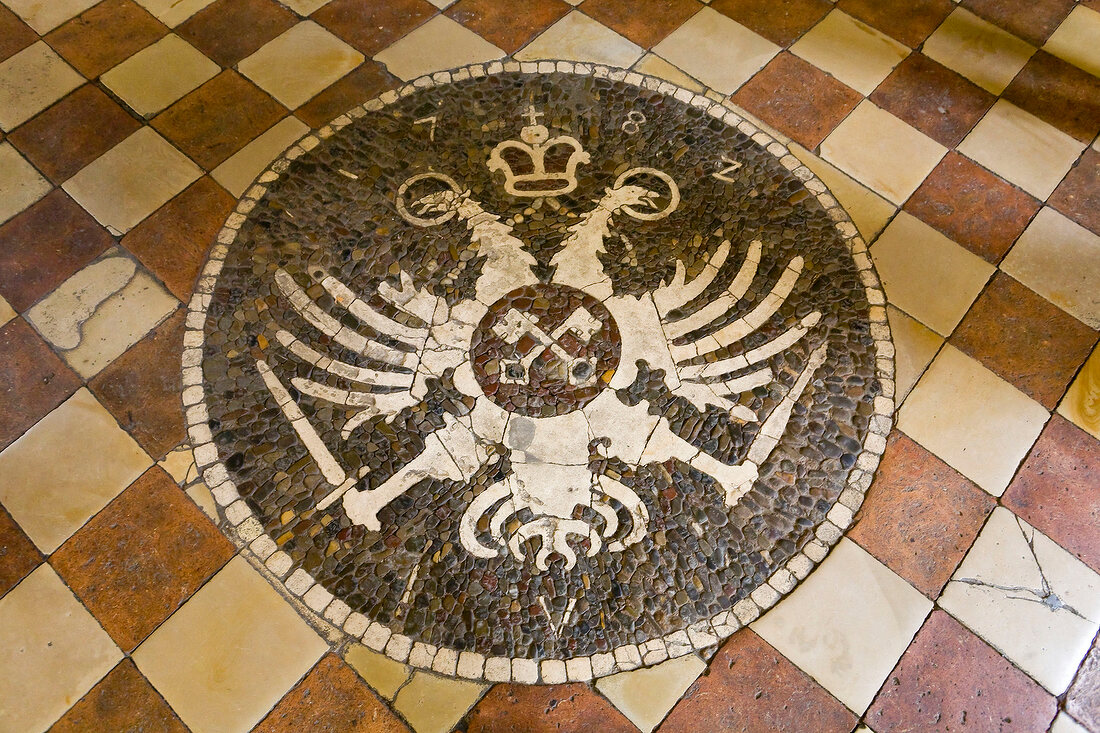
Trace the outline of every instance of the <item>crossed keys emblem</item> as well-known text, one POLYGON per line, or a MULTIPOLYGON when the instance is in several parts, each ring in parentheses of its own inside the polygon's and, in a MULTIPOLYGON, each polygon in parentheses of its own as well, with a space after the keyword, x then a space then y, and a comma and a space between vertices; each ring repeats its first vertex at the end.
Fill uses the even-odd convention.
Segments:
POLYGON ((527 383, 532 363, 548 350, 561 362, 571 385, 582 386, 590 383, 596 376, 595 359, 572 354, 560 340, 567 334, 573 334, 583 345, 587 345, 604 325, 581 306, 549 335, 539 325, 537 317, 511 308, 502 320, 493 327, 494 332, 508 345, 515 347, 528 338, 536 343, 522 358, 501 360, 501 381, 512 383, 527 383))

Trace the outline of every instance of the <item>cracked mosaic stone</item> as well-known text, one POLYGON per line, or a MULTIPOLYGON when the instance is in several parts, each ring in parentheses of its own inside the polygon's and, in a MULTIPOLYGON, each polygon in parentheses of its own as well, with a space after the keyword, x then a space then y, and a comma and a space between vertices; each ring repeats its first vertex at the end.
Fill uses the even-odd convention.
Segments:
POLYGON ((194 298, 184 362, 186 404, 199 463, 223 511, 223 525, 319 616, 398 660, 463 677, 550 683, 600 676, 711 646, 760 613, 809 572, 848 525, 877 464, 892 415, 892 353, 881 292, 856 231, 818 180, 785 149, 724 106, 654 79, 600 67, 560 64, 479 66, 423 79, 365 104, 292 148, 249 192, 223 231, 194 298))

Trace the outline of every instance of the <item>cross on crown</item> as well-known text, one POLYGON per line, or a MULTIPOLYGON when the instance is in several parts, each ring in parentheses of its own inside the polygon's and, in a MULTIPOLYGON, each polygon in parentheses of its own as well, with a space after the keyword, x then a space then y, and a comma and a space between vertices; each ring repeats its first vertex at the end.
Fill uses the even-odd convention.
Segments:
POLYGON ((522 142, 514 140, 502 141, 492 151, 486 166, 493 172, 502 171, 505 177, 504 185, 506 192, 514 196, 525 197, 549 196, 569 193, 577 187, 576 169, 580 164, 589 162, 590 157, 578 140, 571 136, 560 135, 550 139, 548 128, 537 121, 544 115, 530 105, 525 115, 529 124, 523 127, 520 134, 522 142))

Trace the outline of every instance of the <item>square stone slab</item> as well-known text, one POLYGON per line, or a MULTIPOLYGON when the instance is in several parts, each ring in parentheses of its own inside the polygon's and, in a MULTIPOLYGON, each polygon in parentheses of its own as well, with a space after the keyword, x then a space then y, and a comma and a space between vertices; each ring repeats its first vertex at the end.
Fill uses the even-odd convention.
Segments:
POLYGON ((220 69, 217 65, 180 37, 172 34, 134 55, 101 76, 102 82, 139 114, 149 117, 163 109, 217 75, 220 69))
POLYGON ((445 16, 437 16, 377 54, 375 60, 385 65, 388 71, 403 80, 408 80, 429 72, 498 59, 505 55, 503 51, 453 20, 445 16))
POLYGON ((732 19, 710 8, 704 8, 653 48, 654 53, 664 58, 722 94, 732 94, 762 68, 780 51, 780 47, 732 19))
POLYGON ((44 42, 39 42, 23 50, 0 64, 0 130, 9 132, 83 83, 85 79, 71 67, 44 42))

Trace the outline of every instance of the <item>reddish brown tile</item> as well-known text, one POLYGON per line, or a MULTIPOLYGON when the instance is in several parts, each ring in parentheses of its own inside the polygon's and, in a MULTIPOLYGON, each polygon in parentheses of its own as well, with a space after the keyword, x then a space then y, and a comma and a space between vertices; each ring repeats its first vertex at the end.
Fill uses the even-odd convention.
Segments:
POLYGON ((1018 106, 1080 140, 1087 143, 1092 141, 1100 130, 1100 79, 1050 54, 1041 50, 1036 52, 1004 91, 1002 96, 1018 106))
POLYGON ((5 510, 0 506, 0 596, 2 596, 41 563, 43 558, 40 552, 5 510))
POLYGON ((234 554, 235 548, 161 468, 152 467, 51 555, 50 562, 77 596, 82 600, 121 648, 129 652, 173 612, 234 554))
POLYGON ((369 60, 320 93, 304 105, 296 110, 295 115, 311 127, 318 128, 328 123, 336 117, 387 89, 392 88, 398 83, 381 65, 369 60))
POLYGON ((645 48, 650 48, 661 41, 700 10, 704 6, 697 0, 652 0, 646 3, 645 12, 640 12, 636 2, 632 0, 587 0, 579 7, 584 13, 610 27, 637 44, 645 48))
POLYGON ((326 731, 334 733, 408 733, 409 729, 383 704, 349 666, 334 654, 328 654, 284 697, 258 726, 253 729, 253 733, 299 733, 303 731, 326 731))
POLYGON ((297 16, 273 0, 217 0, 190 18, 176 29, 177 33, 210 58, 224 67, 231 67, 298 22, 297 16))
POLYGON ((1016 0, 961 0, 961 5, 1017 36, 1036 45, 1042 45, 1056 29, 1074 7, 1076 0, 1029 0, 1021 3, 1016 0))
POLYGON ((841 0, 836 4, 839 9, 891 36, 912 48, 918 47, 940 24, 954 8, 954 4, 949 0, 841 0))
POLYGON ((979 256, 994 264, 998 264, 1041 206, 1039 201, 956 152, 950 151, 925 180, 904 206, 906 210, 979 256))
POLYGON ((944 612, 937 610, 930 616, 887 680, 867 715, 866 723, 878 733, 910 733, 957 730, 998 731, 1003 733, 1045 731, 1057 711, 1057 700, 980 639, 944 612))
POLYGON ((778 5, 772 0, 714 0, 710 5, 715 9, 777 44, 785 47, 790 45, 828 13, 833 6, 824 0, 791 0, 778 5))
POLYGON ((182 348, 185 309, 179 309, 175 314, 138 342, 91 381, 89 385, 97 397, 119 422, 153 458, 158 459, 182 442, 185 436, 185 425, 180 396, 182 388, 179 358, 182 348))
POLYGON ((1084 153, 1048 200, 1049 204, 1095 233, 1100 234, 1100 152, 1090 147, 1084 153))
POLYGON ((0 63, 15 54, 34 43, 37 39, 37 34, 14 13, 0 4, 0 63))
POLYGON ((590 686, 579 684, 540 686, 501 684, 493 687, 469 714, 465 721, 467 733, 511 733, 518 730, 527 733, 549 733, 553 731, 582 731, 599 730, 603 733, 636 733, 636 727, 605 699, 594 692, 590 686))
POLYGON ((1100 731, 1100 640, 1097 640, 1079 669, 1075 680, 1066 697, 1066 711, 1090 731, 1100 731))
POLYGON ((914 53, 901 62, 873 93, 869 99, 945 146, 953 147, 959 143, 995 102, 996 97, 954 72, 922 54, 914 53))
POLYGON ((334 0, 311 15, 312 18, 367 56, 372 56, 425 21, 437 12, 437 8, 425 0, 334 0))
POLYGON ((1005 274, 999 272, 971 308, 951 338, 951 343, 1049 409, 1054 408, 1097 340, 1097 332, 1005 274))
POLYGON ((862 95, 789 52, 782 52, 773 59, 732 97, 733 101, 765 122, 777 128, 808 149, 815 149, 820 143, 862 99, 862 95))
POLYGON ((187 733, 187 729, 153 687, 141 674, 130 659, 125 659, 115 668, 49 729, 51 733, 103 733, 107 731, 126 731, 132 733, 187 733))
POLYGON ((89 84, 78 89, 15 130, 9 140, 55 183, 62 183, 140 127, 140 123, 96 86, 89 84))
POLYGON ((929 597, 936 598, 973 542, 995 502, 990 496, 902 433, 895 431, 891 435, 876 477, 849 537, 929 597))
POLYGON ((571 6, 562 0, 535 0, 525 5, 522 13, 514 12, 514 4, 508 0, 460 0, 445 11, 447 15, 508 53, 513 53, 568 12, 571 6))
POLYGON ((105 0, 80 15, 70 20, 48 34, 44 39, 73 66, 88 78, 93 79, 164 36, 170 31, 146 10, 131 0, 105 0))
POLYGON ((1005 493, 1002 503, 1094 569, 1100 572, 1100 493, 1096 490, 1100 472, 1100 442, 1060 416, 1054 415, 1043 431, 1017 475, 1005 493))
POLYGON ((16 318, 0 328, 0 450, 6 447, 80 387, 80 378, 66 366, 22 318, 16 318))

